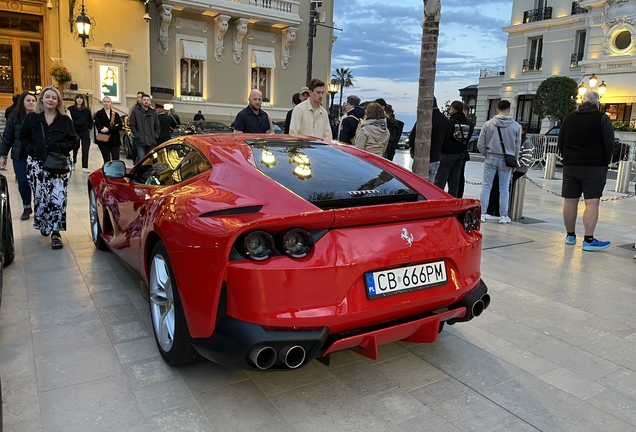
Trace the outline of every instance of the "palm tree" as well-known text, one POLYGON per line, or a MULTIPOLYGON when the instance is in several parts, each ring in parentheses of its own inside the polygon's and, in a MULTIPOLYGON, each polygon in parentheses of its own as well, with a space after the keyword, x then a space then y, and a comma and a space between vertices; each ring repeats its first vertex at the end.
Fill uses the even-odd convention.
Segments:
POLYGON ((432 124, 432 108, 433 104, 439 29, 439 23, 441 16, 441 0, 423 0, 424 8, 423 30, 421 48, 419 85, 418 94, 417 121, 416 139, 414 145, 414 158, 412 172, 428 180, 430 157, 431 134, 432 124))
POLYGON ((336 68, 335 73, 331 76, 333 77, 332 82, 338 84, 340 89, 340 106, 342 106, 343 92, 345 88, 352 87, 353 85, 354 78, 350 71, 350 68, 336 68))

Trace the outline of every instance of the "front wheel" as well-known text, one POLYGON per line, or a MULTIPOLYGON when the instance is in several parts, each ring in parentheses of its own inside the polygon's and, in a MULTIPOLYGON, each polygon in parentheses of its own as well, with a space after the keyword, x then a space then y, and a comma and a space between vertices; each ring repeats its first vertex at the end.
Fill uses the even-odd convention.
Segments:
POLYGON ((185 318, 178 290, 165 246, 160 242, 154 246, 151 256, 149 283, 150 314, 156 342, 162 357, 170 366, 179 366, 191 363, 197 359, 198 355, 191 343, 191 338, 185 318))

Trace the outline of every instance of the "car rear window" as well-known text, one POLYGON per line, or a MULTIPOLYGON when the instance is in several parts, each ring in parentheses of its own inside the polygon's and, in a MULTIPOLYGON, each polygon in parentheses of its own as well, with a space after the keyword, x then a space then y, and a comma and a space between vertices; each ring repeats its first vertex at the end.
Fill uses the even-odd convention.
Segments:
POLYGON ((255 161, 259 169, 265 174, 277 182, 313 204, 323 209, 353 207, 423 200, 422 196, 399 179, 371 163, 326 144, 316 141, 268 141, 251 142, 255 161))

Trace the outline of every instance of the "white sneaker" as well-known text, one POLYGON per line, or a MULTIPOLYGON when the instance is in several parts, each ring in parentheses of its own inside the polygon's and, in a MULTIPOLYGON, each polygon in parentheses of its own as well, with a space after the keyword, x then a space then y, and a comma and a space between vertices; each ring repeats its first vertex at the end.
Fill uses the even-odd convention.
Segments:
POLYGON ((87 168, 82 168, 82 172, 85 173, 90 173, 89 169, 87 168))
POLYGON ((491 214, 486 214, 485 217, 486 220, 499 220, 500 218, 501 217, 490 215, 491 214))
POLYGON ((511 219, 509 217, 505 216, 501 216, 499 219, 499 224, 507 224, 511 222, 511 219))
POLYGON ((75 164, 70 164, 70 169, 71 171, 75 170, 75 164))
POLYGON ((481 222, 486 222, 486 215, 482 214, 481 217, 481 222))

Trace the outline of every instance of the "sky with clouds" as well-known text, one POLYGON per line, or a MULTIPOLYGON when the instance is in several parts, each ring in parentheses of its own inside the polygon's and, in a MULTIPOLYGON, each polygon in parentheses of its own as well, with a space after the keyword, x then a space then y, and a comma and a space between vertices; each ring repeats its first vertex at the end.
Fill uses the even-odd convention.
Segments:
MULTIPOLYGON (((364 101, 382 97, 393 105, 397 118, 405 122, 405 130, 411 130, 416 115, 423 1, 419 0, 394 0, 381 2, 377 0, 335 0, 334 25, 344 30, 334 32, 338 37, 333 49, 332 62, 332 71, 340 67, 350 68, 354 79, 354 87, 344 89, 344 97, 349 94, 356 94, 364 101)), ((447 100, 460 99, 458 89, 477 83, 480 69, 505 65, 507 34, 502 31, 502 27, 509 25, 513 0, 489 0, 485 1, 465 0, 442 0, 442 13, 439 37, 435 94, 440 104, 447 100)), ((340 99, 336 94, 335 104, 340 99)))

